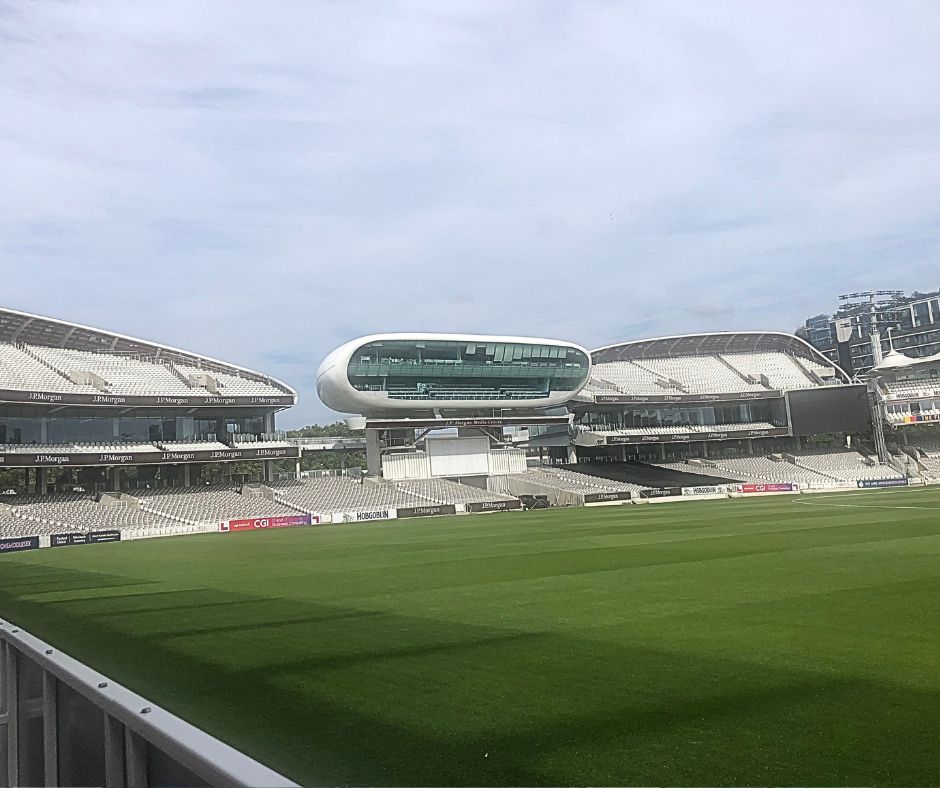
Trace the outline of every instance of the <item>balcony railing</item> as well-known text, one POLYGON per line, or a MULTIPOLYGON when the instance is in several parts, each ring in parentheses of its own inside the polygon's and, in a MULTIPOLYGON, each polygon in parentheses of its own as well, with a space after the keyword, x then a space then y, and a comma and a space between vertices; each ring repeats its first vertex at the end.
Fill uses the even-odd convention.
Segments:
POLYGON ((160 785, 293 786, 293 782, 6 621, 0 620, 0 786, 45 785, 155 786, 160 785))

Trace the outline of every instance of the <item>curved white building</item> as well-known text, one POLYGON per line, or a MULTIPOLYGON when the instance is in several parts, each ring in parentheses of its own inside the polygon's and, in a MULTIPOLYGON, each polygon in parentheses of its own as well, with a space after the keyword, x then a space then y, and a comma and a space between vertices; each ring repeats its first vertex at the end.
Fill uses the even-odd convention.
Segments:
POLYGON ((391 333, 366 336, 342 345, 327 356, 317 372, 317 391, 323 403, 337 411, 373 416, 420 412, 481 413, 511 409, 539 410, 563 405, 582 389, 590 376, 591 362, 588 350, 574 344, 553 339, 462 334, 416 333, 391 333))

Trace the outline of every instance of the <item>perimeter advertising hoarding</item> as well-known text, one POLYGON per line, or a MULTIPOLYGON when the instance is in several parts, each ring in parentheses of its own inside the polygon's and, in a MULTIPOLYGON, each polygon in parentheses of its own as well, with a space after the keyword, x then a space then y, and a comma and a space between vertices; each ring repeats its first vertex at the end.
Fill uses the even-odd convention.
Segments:
POLYGON ((456 506, 452 505, 434 505, 403 508, 399 508, 397 511, 398 518, 423 517, 452 514, 456 514, 456 506))
POLYGON ((90 544, 104 543, 121 541, 121 531, 114 529, 110 530, 102 530, 86 532, 76 532, 57 534, 50 535, 50 547, 55 547, 90 544))
POLYGON ((866 489, 873 488, 898 487, 903 487, 908 486, 909 482, 907 478, 891 478, 887 479, 863 479, 857 481, 857 487, 866 489))
POLYGON ((725 494, 725 486, 707 485, 705 486, 682 487, 682 496, 693 496, 710 495, 725 494))
POLYGON ((671 487, 667 488, 656 488, 641 490, 639 493, 639 497, 645 499, 651 499, 667 497, 676 497, 682 495, 682 488, 678 487, 671 487))
POLYGON ((26 537, 22 537, 6 538, 0 539, 0 554, 35 549, 39 549, 39 536, 30 536, 26 537))
POLYGON ((799 489, 798 484, 788 483, 765 483, 761 484, 750 483, 740 485, 742 493, 755 493, 778 492, 791 492, 799 489))
POLYGON ((520 500, 500 500, 502 501, 480 502, 466 503, 467 512, 476 513, 500 511, 518 510, 522 508, 522 504, 520 500))
POLYGON ((276 516, 225 520, 220 523, 220 531, 225 532, 247 531, 305 526, 319 524, 320 520, 319 515, 298 515, 276 516))
POLYGON ((331 516, 331 521, 335 524, 393 519, 396 519, 397 513, 395 509, 381 509, 383 510, 362 511, 334 512, 331 516))
POLYGON ((584 504, 607 502, 626 501, 631 499, 630 491, 610 491, 612 492, 589 493, 584 495, 584 504))

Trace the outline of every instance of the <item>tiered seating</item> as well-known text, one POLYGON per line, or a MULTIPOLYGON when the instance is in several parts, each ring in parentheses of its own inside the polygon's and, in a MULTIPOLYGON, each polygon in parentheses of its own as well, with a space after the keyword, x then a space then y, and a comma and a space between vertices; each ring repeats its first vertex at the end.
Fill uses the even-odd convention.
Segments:
POLYGON ((30 523, 14 516, 7 508, 6 502, 0 505, 0 537, 4 538, 21 536, 38 535, 39 531, 29 528, 30 523))
POLYGON ((283 391, 266 382, 254 380, 212 370, 207 370, 178 363, 175 368, 185 376, 191 376, 207 374, 217 383, 219 396, 262 396, 283 395, 283 391))
POLYGON ((832 480, 827 477, 808 468, 796 466, 783 460, 776 460, 762 456, 738 458, 724 458, 711 461, 718 473, 740 481, 757 482, 823 482, 832 480))
POLYGON ((671 393, 679 393, 679 389, 664 378, 629 361, 618 361, 598 364, 592 368, 591 379, 599 378, 598 386, 606 388, 605 382, 615 385, 621 393, 641 395, 659 395, 671 393))
POLYGON ((513 500, 512 496, 496 493, 443 479, 426 479, 401 482, 397 484, 399 490, 413 496, 443 504, 459 504, 491 502, 501 500, 513 500))
POLYGON ((940 381, 925 379, 909 379, 894 381, 881 381, 887 391, 887 399, 910 399, 921 398, 928 399, 940 397, 940 381))
POLYGON ((218 383, 218 396, 276 396, 285 393, 279 388, 266 382, 240 377, 236 375, 181 365, 176 365, 177 375, 172 367, 159 361, 129 356, 40 345, 16 345, 0 342, 0 388, 35 391, 71 393, 105 393, 131 396, 168 395, 212 395, 206 388, 187 382, 189 375, 207 374, 218 383), (74 383, 69 377, 80 373, 91 373, 104 381, 103 387, 74 383))
POLYGON ((812 361, 794 358, 783 353, 767 352, 692 356, 691 355, 662 358, 646 358, 630 361, 599 362, 592 370, 592 379, 597 378, 594 388, 599 391, 608 388, 607 383, 615 385, 623 394, 652 395, 674 393, 734 393, 767 390, 760 381, 761 373, 767 377, 771 389, 788 389, 812 387, 820 384, 812 377, 812 372, 824 379, 832 374, 832 370, 812 361))
POLYGON ((187 489, 169 488, 137 491, 135 495, 146 510, 163 518, 191 524, 214 523, 227 519, 270 516, 290 514, 290 509, 281 502, 263 497, 242 495, 226 485, 209 485, 187 489))
POLYGON ((158 441, 157 444, 160 448, 166 451, 176 452, 187 451, 197 451, 222 450, 232 448, 218 441, 158 441))
POLYGON ((39 444, 0 444, 0 453, 18 453, 22 454, 43 453, 100 453, 113 452, 132 453, 154 452, 158 451, 157 447, 150 443, 128 443, 117 442, 113 443, 71 443, 39 444))
POLYGON ((794 457, 799 465, 836 479, 850 481, 865 479, 903 478, 902 474, 889 466, 880 464, 870 465, 866 462, 866 458, 856 451, 842 451, 820 450, 821 451, 795 453, 794 457))
POLYGON ((296 445, 284 440, 276 441, 236 442, 233 448, 239 449, 244 448, 249 449, 268 449, 291 448, 296 445))
POLYGON ((680 356, 674 358, 644 359, 638 363, 660 376, 679 381, 688 393, 741 392, 761 389, 761 385, 749 383, 722 363, 717 356, 680 356))
POLYGON ((584 494, 603 492, 637 491, 644 488, 636 484, 603 478, 566 469, 549 466, 539 466, 527 469, 523 474, 513 474, 513 477, 529 481, 547 487, 565 491, 584 494))
POLYGON ((393 484, 362 483, 347 477, 324 477, 296 481, 292 480, 274 482, 270 486, 274 488, 276 500, 285 503, 302 511, 321 514, 348 511, 371 511, 389 508, 422 506, 427 504, 427 500, 398 489, 393 484))
POLYGON ((22 454, 45 453, 66 453, 75 451, 75 445, 71 443, 63 444, 54 443, 56 444, 46 443, 48 444, 0 444, 0 453, 15 453, 22 454))
POLYGON ((940 479, 940 446, 929 444, 917 446, 921 451, 921 455, 919 461, 925 470, 925 475, 931 480, 940 479))
POLYGON ((726 362, 745 375, 758 377, 762 374, 768 378, 770 389, 796 389, 813 387, 819 385, 806 371, 811 370, 821 377, 825 374, 831 374, 831 371, 819 364, 805 360, 797 360, 785 353, 765 352, 741 353, 725 354, 721 356, 726 362))
POLYGON ((20 348, 8 343, 0 343, 0 388, 33 391, 93 393, 98 390, 90 386, 78 386, 29 355, 20 348))
POLYGON ((147 396, 157 391, 168 394, 189 395, 193 393, 193 389, 174 375, 166 365, 123 356, 44 346, 30 346, 31 351, 59 370, 65 373, 91 372, 105 380, 108 393, 136 396, 147 396))
POLYGON ((596 481, 607 484, 616 483, 626 483, 635 488, 644 489, 659 487, 676 487, 726 483, 729 479, 717 473, 703 478, 702 472, 676 471, 663 466, 645 463, 627 462, 582 463, 566 466, 570 469, 577 468, 579 472, 592 476, 596 481))
POLYGON ((106 506, 83 494, 60 493, 41 496, 21 497, 11 502, 15 517, 29 522, 27 529, 35 525, 43 527, 42 533, 54 533, 64 531, 114 529, 131 529, 142 527, 164 526, 171 525, 166 519, 148 512, 125 506, 116 505, 106 506))

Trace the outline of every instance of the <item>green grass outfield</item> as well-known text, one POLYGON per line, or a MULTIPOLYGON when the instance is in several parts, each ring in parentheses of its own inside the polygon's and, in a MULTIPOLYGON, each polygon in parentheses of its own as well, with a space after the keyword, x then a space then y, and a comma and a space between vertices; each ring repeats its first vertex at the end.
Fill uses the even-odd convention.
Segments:
POLYGON ((241 534, 193 536, 20 553, 0 559, 0 614, 300 782, 334 784, 940 785, 940 488, 453 517, 241 534))

